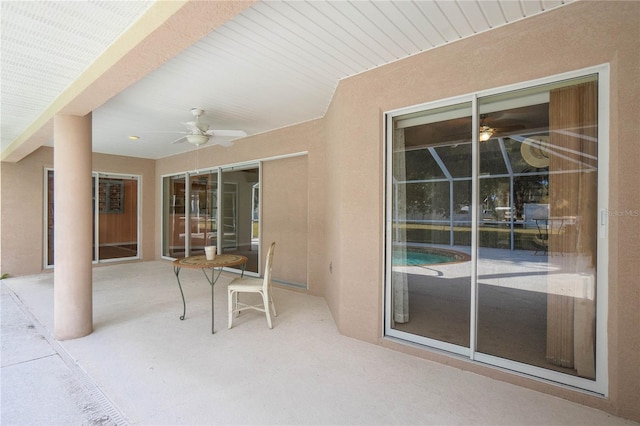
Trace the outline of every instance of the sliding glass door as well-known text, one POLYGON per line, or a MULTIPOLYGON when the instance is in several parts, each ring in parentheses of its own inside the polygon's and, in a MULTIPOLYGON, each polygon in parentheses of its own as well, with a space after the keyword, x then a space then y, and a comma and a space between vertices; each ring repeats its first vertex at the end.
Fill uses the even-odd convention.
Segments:
POLYGON ((508 121, 506 135, 497 135, 485 143, 494 145, 495 152, 505 152, 504 156, 480 152, 481 199, 496 201, 486 204, 478 228, 487 238, 481 241, 478 256, 478 315, 477 352, 589 379, 595 379, 595 348, 597 241, 597 181, 598 177, 597 98, 597 80, 595 76, 590 77, 487 97, 479 101, 480 117, 487 122, 508 121), (510 219, 517 246, 512 252, 498 246, 495 227, 503 226, 494 215, 497 200, 511 200, 507 205, 513 213, 510 219), (500 166, 496 158, 505 160, 500 166), (511 186, 505 185, 512 176, 511 186))
POLYGON ((163 178, 162 184, 163 188, 163 255, 177 258, 186 256, 187 202, 186 175, 177 175, 163 178))
POLYGON ((162 181, 163 189, 163 256, 174 258, 204 254, 204 246, 216 246, 219 253, 235 253, 248 257, 246 272, 259 273, 259 190, 259 167, 253 166, 214 169, 194 174, 187 173, 163 177, 162 181))
MULTIPOLYGON (((139 219, 140 215, 139 206, 139 176, 116 174, 94 173, 92 177, 94 214, 92 244, 94 262, 134 259, 139 258, 139 219)), ((54 266, 54 170, 46 170, 46 209, 45 213, 46 235, 45 265, 54 266)))
POLYGON ((597 189, 603 166, 600 162, 598 72, 507 91, 481 94, 388 114, 388 135, 387 250, 386 334, 464 355, 479 361, 593 391, 605 392, 605 311, 597 305, 597 294, 605 294, 604 268, 599 260, 607 242, 601 240, 605 223, 597 218, 605 211, 606 199, 597 189))
POLYGON ((259 198, 255 197, 256 193, 253 187, 259 183, 259 168, 254 167, 233 168, 223 169, 222 174, 223 188, 224 188, 221 207, 222 215, 221 221, 224 230, 221 243, 222 252, 236 253, 246 256, 248 259, 246 271, 259 273, 259 239, 257 235, 258 229, 254 228, 255 222, 254 218, 259 214, 259 198))
POLYGON ((129 176, 97 174, 97 215, 98 219, 97 224, 97 254, 98 260, 108 260, 113 259, 136 258, 138 253, 138 178, 129 176))
POLYGON ((456 352, 467 353, 469 347, 471 267, 469 262, 456 262, 447 274, 430 267, 430 263, 452 256, 452 259, 468 259, 471 246, 471 152, 472 106, 470 101, 398 117, 394 122, 392 162, 393 173, 391 191, 392 208, 391 248, 392 254, 391 295, 393 302, 393 314, 390 320, 390 328, 402 334, 416 335, 418 341, 456 352))

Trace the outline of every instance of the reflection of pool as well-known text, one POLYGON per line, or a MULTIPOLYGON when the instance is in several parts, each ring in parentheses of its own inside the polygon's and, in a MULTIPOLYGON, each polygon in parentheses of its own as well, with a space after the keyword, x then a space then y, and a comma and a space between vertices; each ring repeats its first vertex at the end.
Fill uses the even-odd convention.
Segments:
POLYGON ((399 247, 395 247, 393 251, 393 257, 392 262, 393 266, 412 266, 438 264, 467 261, 470 260, 470 256, 461 252, 451 250, 428 247, 407 246, 406 252, 399 247))

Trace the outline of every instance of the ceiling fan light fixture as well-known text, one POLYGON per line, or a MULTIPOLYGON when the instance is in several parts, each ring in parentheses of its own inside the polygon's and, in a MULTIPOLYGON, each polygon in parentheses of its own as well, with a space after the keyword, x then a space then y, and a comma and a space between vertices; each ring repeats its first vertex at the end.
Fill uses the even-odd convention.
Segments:
POLYGON ((479 141, 484 142, 489 140, 493 135, 495 131, 494 129, 488 126, 484 125, 480 127, 479 140, 479 141))
POLYGON ((191 134, 187 135, 186 134, 186 138, 189 143, 193 144, 198 146, 207 143, 209 139, 209 135, 191 134))

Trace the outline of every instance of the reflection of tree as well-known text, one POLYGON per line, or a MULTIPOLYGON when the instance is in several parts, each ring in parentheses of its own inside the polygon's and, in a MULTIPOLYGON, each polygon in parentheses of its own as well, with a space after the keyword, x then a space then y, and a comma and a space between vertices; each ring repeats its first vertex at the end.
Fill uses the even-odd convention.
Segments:
POLYGON ((449 182, 435 182, 433 183, 415 183, 406 185, 406 200, 407 214, 408 218, 414 219, 441 218, 448 217, 449 209, 449 182))
MULTIPOLYGON (((535 175, 517 176, 514 180, 514 200, 515 214, 516 218, 521 219, 524 211, 524 203, 544 203, 548 201, 549 190, 548 185, 549 183, 547 174, 544 175, 535 175)), ((522 173, 532 172, 533 170, 524 169, 522 173)), ((537 171, 542 171, 542 169, 534 169, 537 171)))
POLYGON ((481 179, 479 183, 480 187, 480 201, 482 205, 483 210, 488 210, 492 211, 495 210, 496 204, 496 200, 501 199, 502 192, 504 191, 504 179, 481 179))

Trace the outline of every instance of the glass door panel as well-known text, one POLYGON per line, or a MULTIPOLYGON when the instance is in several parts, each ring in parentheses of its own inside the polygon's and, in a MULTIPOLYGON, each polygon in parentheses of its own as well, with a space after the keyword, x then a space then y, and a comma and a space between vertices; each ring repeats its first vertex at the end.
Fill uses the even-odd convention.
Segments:
MULTIPOLYGON (((138 218, 139 214, 138 203, 138 187, 139 177, 135 176, 109 175, 93 172, 92 177, 93 224, 92 241, 92 260, 96 262, 114 259, 132 259, 138 257, 138 218)), ((47 170, 46 189, 46 247, 45 262, 47 266, 54 266, 54 170, 47 170)))
POLYGON ((221 230, 222 236, 218 248, 222 253, 233 253, 243 255, 248 258, 246 271, 259 273, 259 239, 257 235, 257 224, 256 220, 259 216, 259 194, 256 186, 259 182, 259 168, 253 166, 252 168, 223 170, 222 174, 223 188, 224 188, 221 203, 221 230))
POLYGON ((204 246, 217 246, 217 200, 218 174, 215 172, 209 172, 202 174, 189 176, 189 224, 190 232, 189 255, 200 255, 204 254, 204 246))
POLYGON ((186 179, 184 175, 163 177, 163 228, 164 232, 163 239, 163 255, 175 258, 186 257, 186 179))
POLYGON ((46 221, 47 225, 46 234, 47 243, 46 260, 45 262, 46 266, 54 266, 54 170, 47 170, 46 187, 46 195, 47 199, 46 212, 46 221))
POLYGON ((97 232, 99 217, 96 210, 97 195, 96 187, 96 183, 98 180, 98 174, 93 172, 92 179, 92 199, 93 213, 94 219, 92 223, 92 261, 94 262, 98 261, 99 257, 99 248, 97 242, 98 237, 97 232))
POLYGON ((391 329, 467 349, 470 341, 471 264, 469 255, 471 242, 471 141, 472 133, 471 102, 414 114, 395 117, 393 124, 391 203, 391 306, 390 325, 391 329))
POLYGON ((570 81, 479 100, 480 121, 494 129, 491 139, 480 143, 480 177, 479 200, 484 203, 479 221, 477 352, 589 379, 595 379, 595 350, 597 199, 597 80, 583 78, 580 82, 570 81), (510 236, 509 244, 504 235, 510 236))
POLYGON ((138 179, 129 177, 109 176, 98 174, 98 244, 98 260, 132 258, 138 257, 138 179))

